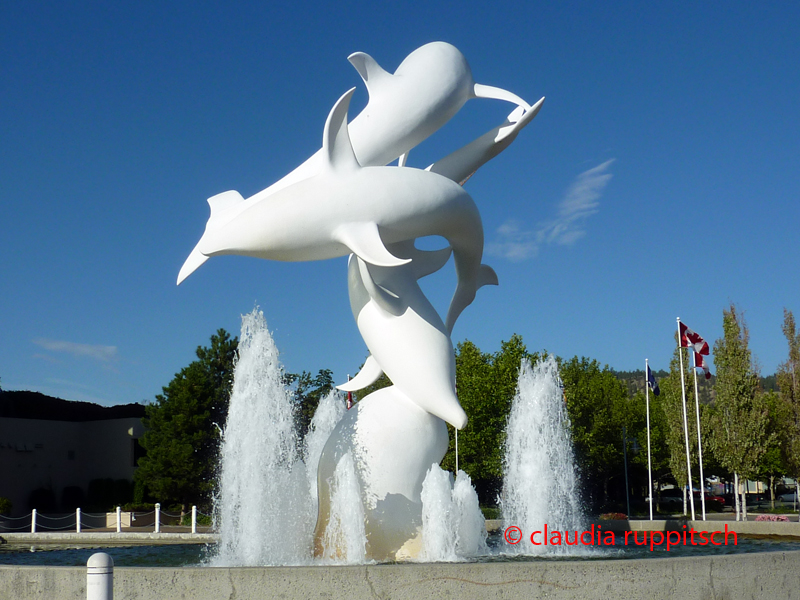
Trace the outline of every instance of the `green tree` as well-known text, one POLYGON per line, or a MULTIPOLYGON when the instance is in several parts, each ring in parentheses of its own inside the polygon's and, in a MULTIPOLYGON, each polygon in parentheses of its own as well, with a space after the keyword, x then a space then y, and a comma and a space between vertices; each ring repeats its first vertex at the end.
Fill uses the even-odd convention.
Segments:
POLYGON ((138 484, 143 484, 154 497, 163 503, 181 504, 185 509, 194 504, 208 512, 215 487, 215 477, 222 431, 225 427, 238 339, 232 338, 223 328, 211 337, 211 347, 198 347, 196 351, 197 359, 181 370, 156 398, 156 402, 147 406, 144 422, 146 430, 140 441, 147 454, 140 459, 135 478, 138 484))
POLYGON ((788 473, 796 479, 800 477, 800 334, 797 330, 795 320, 792 312, 784 309, 784 321, 782 327, 782 331, 787 340, 789 351, 787 361, 779 366, 776 376, 784 418, 783 425, 780 431, 780 441, 785 462, 788 473))
MULTIPOLYGON (((483 352, 472 342, 464 341, 456 347, 456 377, 458 398, 469 418, 467 426, 458 433, 459 453, 459 468, 469 474, 472 479, 482 505, 495 505, 502 486, 502 465, 506 423, 516 389, 518 372, 522 359, 527 358, 533 363, 538 362, 538 354, 528 352, 521 336, 515 334, 507 341, 502 341, 500 350, 493 354, 483 352)), ((443 469, 455 470, 455 431, 450 427, 449 448, 442 462, 443 469)))
POLYGON ((626 385, 618 379, 608 366, 603 367, 595 360, 576 356, 569 360, 562 360, 560 364, 560 375, 563 382, 567 409, 570 418, 575 455, 583 486, 584 501, 595 511, 621 507, 625 497, 622 434, 623 425, 627 428, 630 439, 638 438, 640 426, 629 427, 628 414, 629 405, 626 385))
MULTIPOLYGON (((631 468, 631 487, 640 487, 639 495, 645 499, 649 493, 648 474, 646 397, 644 391, 638 391, 628 399, 626 410, 620 418, 626 423, 629 445, 628 449, 631 468), (636 446, 632 446, 635 439, 636 446)), ((651 391, 649 395, 650 407, 650 430, 651 468, 653 480, 653 490, 655 499, 661 484, 671 477, 669 460, 670 456, 666 441, 667 435, 667 424, 661 404, 663 396, 655 396, 651 391)), ((642 507, 647 511, 647 504, 642 507)))
MULTIPOLYGON (((742 317, 737 312, 735 306, 731 305, 729 310, 723 310, 723 337, 717 340, 714 346, 714 359, 717 371, 715 385, 715 399, 710 422, 711 426, 709 440, 711 448, 722 465, 733 473, 737 492, 737 521, 739 517, 739 482, 756 476, 758 468, 771 440, 768 430, 768 412, 763 397, 759 392, 759 376, 749 349, 749 333, 742 317)), ((746 499, 742 490, 741 512, 746 520, 746 499)))
POLYGON ((759 480, 767 481, 770 494, 771 507, 774 508, 775 494, 775 489, 778 478, 785 476, 789 473, 783 442, 784 442, 786 427, 790 420, 787 408, 777 392, 765 392, 762 396, 767 413, 767 433, 769 441, 761 460, 757 466, 757 476, 759 480))
MULTIPOLYGON (((690 412, 690 405, 689 398, 693 399, 693 388, 690 384, 692 375, 689 365, 688 348, 678 348, 676 336, 676 346, 670 364, 670 371, 668 376, 661 381, 660 386, 662 392, 660 406, 666 426, 666 435, 665 439, 669 454, 669 461, 670 471, 678 486, 685 492, 689 484, 688 477, 686 454, 686 435, 684 429, 684 415, 683 398, 685 393, 687 401, 686 412, 686 419, 688 427, 689 448, 693 473, 696 477, 698 473, 696 469, 697 443, 696 418, 692 418, 694 410, 690 412), (683 393, 681 386, 681 359, 684 366, 683 380, 684 384, 683 393)), ((684 492, 684 514, 686 514, 686 496, 684 492)))
POLYGON ((298 406, 297 415, 297 430, 299 439, 303 439, 308 431, 311 421, 322 398, 335 388, 331 369, 320 369, 315 377, 305 370, 299 374, 285 374, 285 381, 289 384, 294 384, 294 396, 298 406))

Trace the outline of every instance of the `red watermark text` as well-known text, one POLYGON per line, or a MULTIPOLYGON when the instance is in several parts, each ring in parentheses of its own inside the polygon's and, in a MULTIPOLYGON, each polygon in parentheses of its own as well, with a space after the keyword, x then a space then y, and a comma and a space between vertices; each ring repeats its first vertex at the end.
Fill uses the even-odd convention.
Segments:
MULTIPOLYGON (((572 546, 607 546, 626 545, 647 546, 651 551, 658 547, 665 547, 668 552, 672 547, 680 545, 703 546, 712 545, 717 546, 738 545, 737 535, 735 531, 729 531, 727 523, 724 527, 724 531, 699 531, 692 528, 687 530, 685 524, 682 531, 626 531, 618 536, 609 530, 603 530, 602 526, 591 525, 590 529, 581 532, 552 530, 545 524, 543 530, 533 531, 530 536, 530 543, 537 546, 559 546, 563 545, 572 546), (623 544, 617 544, 618 537, 623 538, 623 544)), ((523 540, 523 532, 519 527, 511 525, 504 530, 504 540, 513 546, 523 540)))

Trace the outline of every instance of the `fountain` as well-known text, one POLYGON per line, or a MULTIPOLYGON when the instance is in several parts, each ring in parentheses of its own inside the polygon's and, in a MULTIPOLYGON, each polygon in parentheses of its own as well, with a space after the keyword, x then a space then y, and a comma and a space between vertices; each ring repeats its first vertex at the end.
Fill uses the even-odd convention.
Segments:
MULTIPOLYGON (((567 413, 556 361, 552 355, 532 367, 527 359, 523 359, 518 378, 518 385, 508 420, 505 453, 503 464, 504 474, 501 504, 502 520, 526 532, 543 531, 546 524, 553 531, 584 531, 585 521, 579 505, 576 474, 567 413)), ((564 553, 573 549, 565 545, 534 545, 529 537, 523 536, 519 543, 505 545, 508 551, 527 554, 564 553)))
MULTIPOLYGON (((434 561, 460 561, 489 554, 485 524, 471 480, 462 470, 455 476, 442 470, 426 445, 407 449, 399 457, 397 444, 384 439, 388 454, 362 462, 389 473, 400 466, 412 473, 420 473, 418 462, 430 465, 411 483, 420 489, 381 495, 381 501, 362 503, 362 488, 383 481, 379 476, 359 474, 354 454, 376 446, 370 435, 395 437, 401 445, 407 432, 393 423, 406 407, 431 427, 430 444, 447 443, 439 434, 442 422, 401 397, 393 386, 372 395, 348 412, 340 395, 334 391, 321 400, 302 445, 295 435, 295 407, 283 381, 278 355, 262 312, 257 309, 242 317, 242 331, 227 425, 223 435, 220 487, 216 517, 221 537, 212 566, 310 565, 315 564, 359 564, 370 558, 434 561), (393 554, 386 546, 386 529, 375 528, 371 521, 383 519, 388 510, 414 511, 411 530, 397 533, 403 542, 393 554), (419 496, 418 507, 411 501, 419 496)), ((551 357, 533 367, 523 360, 507 428, 504 487, 501 503, 504 521, 531 532, 548 524, 555 529, 584 530, 583 521, 577 498, 575 474, 565 409, 555 360, 551 357)), ((503 552, 537 554, 544 550, 529 541, 501 548, 503 552)), ((552 553, 564 553, 567 546, 549 546, 552 553)), ((435 459, 443 450, 432 452, 435 459)))
MULTIPOLYGON (((223 465, 216 517, 222 534, 214 568, 123 568, 114 573, 114 588, 121 598, 237 598, 342 596, 347 598, 496 597, 623 598, 668 595, 672 597, 793 597, 800 586, 800 552, 658 560, 453 563, 486 552, 485 529, 468 476, 460 471, 454 479, 438 467, 448 445, 446 422, 461 430, 468 420, 456 396, 451 334, 456 321, 483 285, 498 285, 496 273, 483 263, 483 229, 477 206, 462 186, 477 169, 507 148, 538 112, 544 99, 532 105, 506 90, 475 83, 464 56, 451 45, 437 41, 413 51, 391 75, 363 52, 348 57, 368 87, 369 103, 349 124, 347 112, 353 89, 339 97, 323 128, 322 149, 278 182, 248 199, 231 190, 209 198, 211 213, 206 230, 178 273, 178 284, 214 255, 235 254, 285 261, 320 260, 349 255, 347 278, 352 313, 370 354, 361 372, 340 390, 363 389, 385 372, 394 385, 374 392, 345 414, 335 394, 323 400, 302 448, 295 435, 291 400, 282 384, 276 350, 260 312, 245 316, 235 383, 222 449, 223 465), (492 98, 516 104, 503 123, 423 170, 407 167, 408 152, 447 122, 469 99, 492 98), (442 269, 453 254, 458 283, 445 318, 439 317, 416 281, 442 269), (448 247, 423 253, 414 242, 427 235, 446 239, 448 247), (400 559, 424 561, 411 565, 375 564, 400 559), (240 568, 249 565, 312 565, 240 568)), ((575 496, 566 424, 555 365, 552 360, 532 368, 524 364, 509 424, 502 508, 505 520, 520 529, 520 543, 504 547, 507 552, 536 554, 540 547, 521 541, 543 524, 576 531, 583 527, 575 496)), ((86 590, 84 569, 41 570, 0 568, 0 597, 78 597, 86 590)))
MULTIPOLYGON (((237 564, 288 564, 298 559, 307 543, 307 507, 317 505, 312 548, 316 557, 378 560, 411 559, 435 552, 423 528, 423 482, 443 458, 448 444, 446 422, 461 430, 469 420, 456 396, 454 351, 450 335, 460 314, 471 304, 481 286, 499 284, 494 270, 482 262, 484 239, 479 209, 462 184, 483 164, 505 149, 536 115, 544 99, 532 106, 509 91, 476 83, 464 56, 450 44, 435 41, 412 52, 391 75, 366 53, 356 53, 348 57, 367 85, 370 100, 360 115, 348 124, 348 109, 354 88, 342 95, 330 111, 323 130, 321 150, 281 180, 246 200, 234 190, 208 198, 211 213, 204 233, 178 273, 179 284, 211 256, 233 254, 285 261, 319 260, 349 255, 347 279, 352 313, 370 354, 360 374, 338 388, 349 391, 363 389, 385 373, 394 385, 369 394, 337 423, 324 445, 318 463, 302 462, 292 430, 292 407, 286 407, 286 393, 276 388, 280 372, 270 366, 276 361, 274 346, 262 339, 249 320, 243 326, 242 384, 235 385, 223 450, 224 465, 243 463, 244 471, 223 467, 219 521, 224 532, 220 557, 234 557, 237 564), (517 105, 502 124, 423 170, 406 166, 409 150, 437 131, 471 98, 494 98, 517 105), (444 320, 419 287, 418 280, 443 268, 452 254, 458 282, 444 320), (352 515, 342 511, 342 494, 356 494, 366 540, 363 551, 352 530, 352 515), (273 483, 299 501, 286 505, 247 486, 260 481, 273 483), (247 523, 266 517, 279 522, 259 539, 245 539, 247 523), (418 250, 415 240, 429 236, 444 238, 449 246, 433 251, 418 250), (316 475, 316 503, 308 494, 311 469, 316 475), (267 424, 277 432, 272 444, 262 428, 267 424), (254 407, 261 392, 269 396, 264 407, 254 407), (265 368, 263 386, 251 374, 265 368), (248 408, 233 407, 240 397, 248 408), (292 543, 273 547, 288 536, 292 543), (399 166, 384 166, 397 158, 399 166)), ((462 511, 462 487, 457 478, 451 509, 462 511)), ((458 544, 475 543, 475 535, 459 537, 458 544)))

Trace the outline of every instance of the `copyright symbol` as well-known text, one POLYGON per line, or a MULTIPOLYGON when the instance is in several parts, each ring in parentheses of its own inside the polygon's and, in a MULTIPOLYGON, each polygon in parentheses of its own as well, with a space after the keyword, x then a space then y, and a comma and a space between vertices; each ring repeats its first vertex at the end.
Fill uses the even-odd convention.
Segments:
POLYGON ((518 526, 510 526, 504 530, 504 538, 507 543, 512 545, 519 543, 522 537, 521 530, 518 526))

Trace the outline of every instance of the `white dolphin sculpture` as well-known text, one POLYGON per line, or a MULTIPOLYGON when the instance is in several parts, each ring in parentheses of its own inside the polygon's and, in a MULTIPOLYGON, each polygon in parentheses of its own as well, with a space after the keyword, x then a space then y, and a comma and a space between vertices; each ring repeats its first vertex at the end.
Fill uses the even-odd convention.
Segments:
MULTIPOLYGON (((328 116, 323 135, 325 166, 319 174, 288 187, 266 198, 256 195, 245 201, 237 192, 226 192, 209 199, 211 214, 204 233, 196 248, 204 256, 236 254, 283 261, 319 260, 354 254, 372 265, 388 267, 406 264, 411 260, 396 257, 387 250, 386 245, 431 235, 443 236, 453 249, 458 282, 445 322, 448 332, 463 309, 473 301, 477 289, 488 283, 497 284, 497 277, 491 267, 481 264, 483 249, 483 230, 477 206, 461 186, 440 175, 419 169, 388 167, 361 167, 355 157, 348 133, 347 110, 352 93, 352 88, 338 100, 328 116)), ((191 254, 179 274, 178 283, 184 280, 198 265, 191 254)))
POLYGON ((338 462, 348 451, 355 460, 365 517, 366 560, 389 560, 414 557, 419 544, 413 544, 421 526, 421 491, 426 472, 433 463, 439 464, 447 451, 449 435, 444 421, 421 408, 394 385, 372 393, 347 412, 335 428, 325 445, 318 466, 318 515, 314 539, 314 555, 324 556, 323 541, 330 517, 331 481, 338 462))
POLYGON ((351 307, 360 332, 371 353, 366 372, 363 368, 357 377, 339 388, 346 391, 360 389, 373 382, 383 371, 413 403, 461 430, 467 424, 467 417, 456 396, 454 349, 449 335, 441 318, 417 284, 419 278, 436 271, 449 260, 450 248, 432 252, 425 252, 415 249, 413 240, 388 246, 393 255, 412 259, 409 264, 396 267, 378 267, 370 265, 352 254, 348 263, 348 285, 351 307))
POLYGON ((429 166, 426 170, 440 174, 462 185, 476 172, 478 168, 496 156, 511 144, 516 138, 518 134, 538 113, 544 101, 544 96, 533 106, 527 109, 519 106, 511 112, 503 123, 465 146, 429 166))
MULTIPOLYGON (((402 166, 409 151, 440 128, 471 98, 492 98, 512 102, 525 111, 532 109, 525 101, 514 94, 502 89, 475 83, 469 66, 463 54, 453 46, 444 42, 432 42, 417 49, 404 59, 393 75, 388 73, 368 54, 357 52, 348 57, 366 84, 369 95, 369 103, 349 125, 349 132, 355 154, 361 166, 383 166, 400 157, 402 166)), ((250 198, 254 201, 261 200, 289 186, 318 174, 327 164, 324 147, 282 179, 250 198)), ((178 283, 207 260, 208 256, 197 247, 192 252, 183 267, 178 283)), ((220 205, 243 201, 238 192, 228 191, 209 199, 220 205)))

